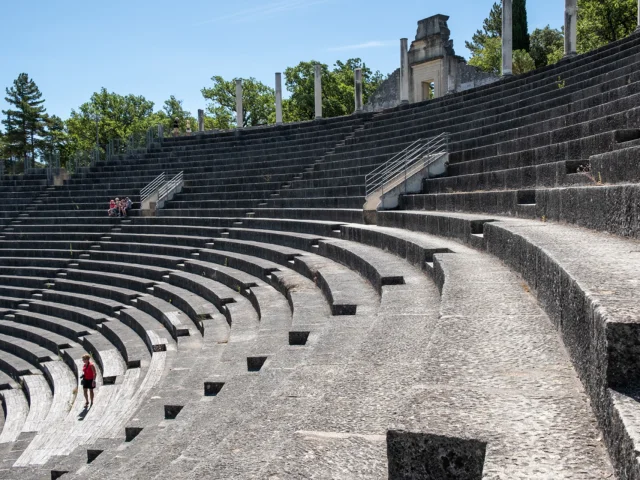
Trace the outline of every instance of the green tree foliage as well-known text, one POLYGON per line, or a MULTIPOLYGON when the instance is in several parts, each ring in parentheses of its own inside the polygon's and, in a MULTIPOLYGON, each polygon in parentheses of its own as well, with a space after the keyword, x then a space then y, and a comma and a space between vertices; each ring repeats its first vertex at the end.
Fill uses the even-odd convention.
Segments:
POLYGON ((6 150, 8 146, 6 136, 1 130, 0 132, 0 158, 4 158, 7 154, 6 150))
POLYGON ((529 52, 530 48, 530 37, 528 31, 528 26, 526 4, 526 0, 513 0, 512 8, 513 10, 513 24, 512 28, 513 36, 513 51, 523 50, 529 52))
POLYGON ((534 61, 536 68, 540 68, 557 62, 564 55, 564 36, 561 30, 553 29, 548 25, 542 29, 537 29, 532 32, 530 39, 530 54, 534 61))
POLYGON ((65 165, 72 152, 70 151, 69 138, 65 122, 57 115, 47 116, 45 121, 46 127, 44 131, 40 146, 40 152, 42 158, 43 156, 45 161, 56 152, 60 153, 61 164, 65 165))
POLYGON ((512 68, 513 74, 517 75, 525 73, 535 69, 536 67, 534 60, 526 50, 515 50, 513 53, 513 63, 512 68))
POLYGON ((488 37, 483 40, 483 44, 474 52, 468 63, 471 65, 476 67, 485 72, 497 75, 501 75, 502 49, 502 42, 501 37, 497 36, 498 37, 488 37))
MULTIPOLYGON (((5 170, 8 166, 6 160, 8 160, 10 156, 8 152, 8 145, 7 143, 5 134, 1 131, 0 132, 0 158, 1 160, 5 160, 5 170)), ((4 172, 0 171, 0 175, 4 172)))
MULTIPOLYGON (((476 31, 471 40, 464 43, 471 53, 469 64, 475 66, 484 71, 498 75, 501 73, 501 65, 502 7, 501 3, 494 3, 488 17, 484 20, 482 29, 476 31)), ((526 0, 513 0, 513 47, 514 53, 519 50, 530 51, 530 38, 528 32, 528 28, 526 8, 526 0)))
POLYGON ((1 111, 6 117, 1 121, 5 127, 5 149, 10 156, 22 157, 25 161, 29 158, 35 161, 35 152, 39 147, 39 143, 45 127, 46 113, 41 93, 35 82, 25 73, 21 73, 13 83, 12 87, 6 89, 6 95, 5 99, 9 106, 8 110, 1 111))
POLYGON ((500 4, 494 3, 488 17, 484 20, 482 29, 477 31, 473 36, 471 41, 466 41, 465 46, 471 53, 471 60, 476 59, 474 63, 468 62, 484 70, 479 64, 490 64, 492 63, 477 57, 488 54, 493 52, 494 48, 488 48, 487 43, 488 39, 493 39, 502 35, 502 8, 500 4))
MULTIPOLYGON (((358 57, 345 62, 337 61, 331 70, 327 64, 321 64, 322 70, 322 100, 324 117, 333 117, 353 114, 355 107, 355 90, 354 81, 355 69, 361 68, 363 79, 363 98, 365 103, 384 79, 380 72, 373 72, 358 57)), ((284 73, 286 87, 291 96, 284 102, 283 115, 285 121, 300 121, 313 119, 315 115, 314 65, 320 62, 311 61, 307 62, 300 62, 297 66, 287 68, 284 73)))
POLYGON ((72 110, 70 117, 67 121, 69 140, 74 151, 91 150, 96 145, 96 131, 98 131, 100 147, 104 149, 109 139, 127 139, 131 134, 143 133, 150 127, 156 125, 162 121, 161 117, 153 112, 154 103, 142 96, 130 95, 123 96, 106 90, 102 88, 99 92, 94 93, 89 101, 83 104, 77 110, 72 110))
POLYGON ((636 0, 578 0, 578 23, 577 27, 578 41, 577 49, 579 53, 583 53, 623 38, 633 32, 637 26, 637 10, 638 6, 636 0))
POLYGON ((187 111, 183 108, 182 101, 177 99, 174 95, 171 95, 169 99, 164 102, 163 109, 156 113, 154 117, 157 117, 158 123, 163 125, 165 132, 170 132, 173 128, 174 121, 177 117, 179 121, 179 128, 181 132, 185 132, 187 128, 187 121, 189 122, 189 126, 193 132, 197 129, 197 119, 192 116, 191 112, 187 111))
MULTIPOLYGON (((212 117, 205 120, 205 129, 227 129, 232 127, 236 122, 236 79, 226 81, 220 76, 212 76, 213 87, 201 89, 203 97, 210 102, 207 106, 207 110, 212 117)), ((243 113, 242 126, 249 127, 263 125, 275 122, 275 90, 252 78, 243 80, 243 113)))

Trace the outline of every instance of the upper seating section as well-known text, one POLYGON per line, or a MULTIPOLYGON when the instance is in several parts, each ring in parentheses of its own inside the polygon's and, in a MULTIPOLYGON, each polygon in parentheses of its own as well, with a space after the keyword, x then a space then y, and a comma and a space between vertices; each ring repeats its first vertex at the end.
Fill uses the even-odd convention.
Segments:
POLYGON ((640 138, 640 129, 635 116, 639 82, 640 42, 633 36, 586 55, 529 74, 431 101, 400 107, 373 115, 369 114, 288 125, 166 139, 145 152, 120 156, 108 163, 101 163, 71 179, 64 188, 52 191, 41 202, 30 206, 29 217, 60 217, 71 215, 79 218, 102 215, 110 197, 128 196, 137 202, 140 189, 164 171, 169 177, 183 170, 185 183, 183 191, 164 207, 169 214, 219 216, 291 216, 358 222, 358 211, 364 202, 365 175, 411 142, 446 132, 450 133, 450 163, 447 177, 425 181, 423 195, 406 197, 405 208, 464 210, 554 218, 565 215, 555 211, 559 195, 596 195, 583 187, 628 181, 626 174, 611 175, 610 158, 590 158, 634 145, 640 138))

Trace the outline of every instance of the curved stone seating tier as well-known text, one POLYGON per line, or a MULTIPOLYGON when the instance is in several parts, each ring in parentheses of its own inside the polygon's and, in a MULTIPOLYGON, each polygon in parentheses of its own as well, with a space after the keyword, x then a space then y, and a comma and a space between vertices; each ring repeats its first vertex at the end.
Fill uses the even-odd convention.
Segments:
POLYGON ((348 223, 363 223, 363 214, 361 208, 284 208, 280 209, 274 208, 235 208, 213 209, 198 208, 191 206, 189 208, 181 209, 168 209, 159 211, 159 216, 173 216, 208 217, 231 217, 236 218, 248 217, 278 219, 296 219, 330 221, 334 221, 348 223))
POLYGON ((38 368, 33 364, 16 355, 4 350, 0 350, 0 369, 16 381, 19 381, 20 376, 35 374, 40 374, 38 368))
POLYGON ((49 361, 57 360, 57 351, 55 352, 39 346, 35 343, 11 336, 10 335, 0 334, 0 349, 19 357, 28 362, 40 368, 40 364, 49 361))
MULTIPOLYGON (((0 390, 10 389, 13 388, 17 388, 17 384, 15 380, 9 375, 3 371, 0 370, 0 390)), ((2 418, 0 418, 0 423, 2 420, 2 418)))
POLYGON ((62 349, 77 347, 77 345, 66 337, 50 331, 34 326, 21 324, 15 315, 6 315, 4 320, 0 320, 0 333, 6 335, 13 336, 27 340, 37 344, 46 349, 56 353, 62 349))
POLYGON ((29 412, 29 406, 26 397, 22 390, 17 389, 1 390, 0 395, 2 399, 2 404, 5 411, 5 418, 2 432, 0 435, 0 444, 14 442, 18 439, 27 419, 29 412))
MULTIPOLYGON (((247 275, 238 274, 242 280, 237 280, 238 275, 232 269, 213 265, 202 267, 206 262, 197 262, 201 265, 197 274, 176 272, 167 272, 164 276, 173 285, 156 284, 153 288, 153 294, 162 296, 171 301, 170 305, 180 306, 195 321, 200 321, 200 316, 212 314, 211 308, 202 310, 198 298, 190 294, 175 295, 176 293, 185 292, 184 287, 212 303, 220 311, 228 317, 229 323, 233 321, 233 317, 244 319, 252 308, 261 316, 260 302, 268 302, 272 304, 278 301, 278 296, 273 294, 268 286, 263 283, 263 288, 250 290, 248 288, 257 286, 254 278, 247 275), (202 273, 206 274, 212 280, 201 278, 202 273), (246 295, 249 301, 245 306, 245 300, 240 295, 246 295), (248 311, 246 305, 254 305, 248 311), (235 291, 240 285, 240 292, 235 291)), ((154 257, 150 255, 135 254, 136 262, 147 261, 154 261, 154 257)), ((276 315, 280 322, 287 321, 288 312, 282 312, 276 315)), ((123 240, 129 242, 135 239, 147 241, 148 237, 140 235, 123 240)), ((139 297, 136 301, 136 306, 140 308, 139 302, 145 303, 145 297, 139 297)), ((153 251, 153 244, 143 244, 149 252, 153 251)), ((131 249, 138 250, 138 246, 128 243, 131 249)), ((174 265, 178 266, 179 259, 175 256, 174 265)), ((185 259, 184 269, 190 261, 185 259)), ((80 260, 80 265, 83 265, 84 260, 80 260)), ((189 264, 190 269, 195 264, 189 264)))
POLYGON ((24 386, 24 391, 29 403, 29 411, 21 432, 37 432, 42 428, 52 407, 52 400, 53 396, 48 384, 44 377, 39 375, 30 375, 22 377, 22 381, 24 386))
POLYGON ((299 250, 260 242, 222 239, 217 241, 211 246, 217 250, 262 258, 271 262, 291 268, 309 278, 321 288, 331 306, 334 315, 353 315, 360 306, 366 308, 375 303, 375 299, 367 292, 367 288, 362 279, 352 272, 343 268, 331 261, 312 254, 305 254, 299 250))
MULTIPOLYGON (((129 291, 127 294, 131 299, 138 298, 138 293, 147 293, 149 289, 156 283, 152 280, 142 279, 136 276, 107 272, 78 269, 66 269, 64 278, 76 282, 104 284, 113 286, 117 289, 123 289, 123 291, 129 291)), ((78 266, 86 266, 88 262, 82 261, 78 261, 78 266)), ((57 286, 62 279, 56 279, 57 286)))
POLYGON ((198 335, 198 331, 192 324, 188 316, 175 306, 157 297, 149 295, 145 295, 136 299, 135 306, 140 310, 150 315, 162 324, 174 339, 177 341, 179 337, 198 335))

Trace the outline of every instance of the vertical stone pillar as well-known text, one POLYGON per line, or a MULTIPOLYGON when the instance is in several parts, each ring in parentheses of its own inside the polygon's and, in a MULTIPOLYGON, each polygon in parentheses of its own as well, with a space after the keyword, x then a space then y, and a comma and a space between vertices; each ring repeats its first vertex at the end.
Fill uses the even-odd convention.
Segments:
POLYGON ((282 102, 282 77, 281 73, 276 73, 275 75, 276 87, 275 85, 276 107, 276 125, 280 125, 283 123, 282 102))
POLYGON ((575 56, 577 51, 577 0, 565 0, 565 57, 575 56))
POLYGON ((640 32, 640 0, 638 0, 638 26, 636 30, 640 32))
POLYGON ((243 128, 243 92, 242 79, 236 79, 236 114, 237 128, 243 128))
POLYGON ((403 37, 400 41, 401 44, 400 49, 401 53, 400 74, 400 103, 409 103, 409 75, 408 52, 408 39, 403 37))
POLYGON ((363 108, 363 86, 362 73, 362 69, 358 68, 359 69, 355 69, 355 112, 357 113, 362 112, 363 108))
POLYGON ((318 119, 322 118, 322 66, 319 64, 315 64, 314 68, 315 84, 315 118, 318 119))
POLYGON ((204 132, 205 128, 204 123, 204 110, 200 109, 198 111, 198 132, 204 132))
POLYGON ((502 76, 512 76, 513 44, 512 11, 512 0, 502 0, 502 76))

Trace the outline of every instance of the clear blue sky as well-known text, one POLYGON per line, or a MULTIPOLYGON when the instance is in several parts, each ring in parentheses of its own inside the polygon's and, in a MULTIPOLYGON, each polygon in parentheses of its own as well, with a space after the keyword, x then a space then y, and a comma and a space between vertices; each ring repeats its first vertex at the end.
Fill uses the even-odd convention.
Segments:
MULTIPOLYGON (((3 92, 21 72, 27 72, 41 88, 49 113, 67 118, 72 108, 76 108, 102 87, 117 93, 143 95, 154 102, 157 110, 171 94, 184 101, 184 106, 194 114, 205 105, 199 89, 210 84, 211 75, 219 75, 228 78, 253 76, 269 85, 273 85, 273 74, 301 61, 314 59, 330 64, 336 61, 359 56, 374 70, 389 73, 399 65, 399 41, 400 37, 414 38, 418 20, 439 13, 451 16, 449 23, 457 55, 469 56, 464 45, 488 14, 495 0, 448 0, 438 7, 439 2, 420 0, 391 1, 375 0, 155 0, 113 0, 98 2, 83 0, 32 0, 28 1, 0 1, 0 90, 0 109, 6 109, 3 92)), ((558 28, 563 22, 563 0, 530 0, 528 4, 529 30, 549 24, 558 28)))

